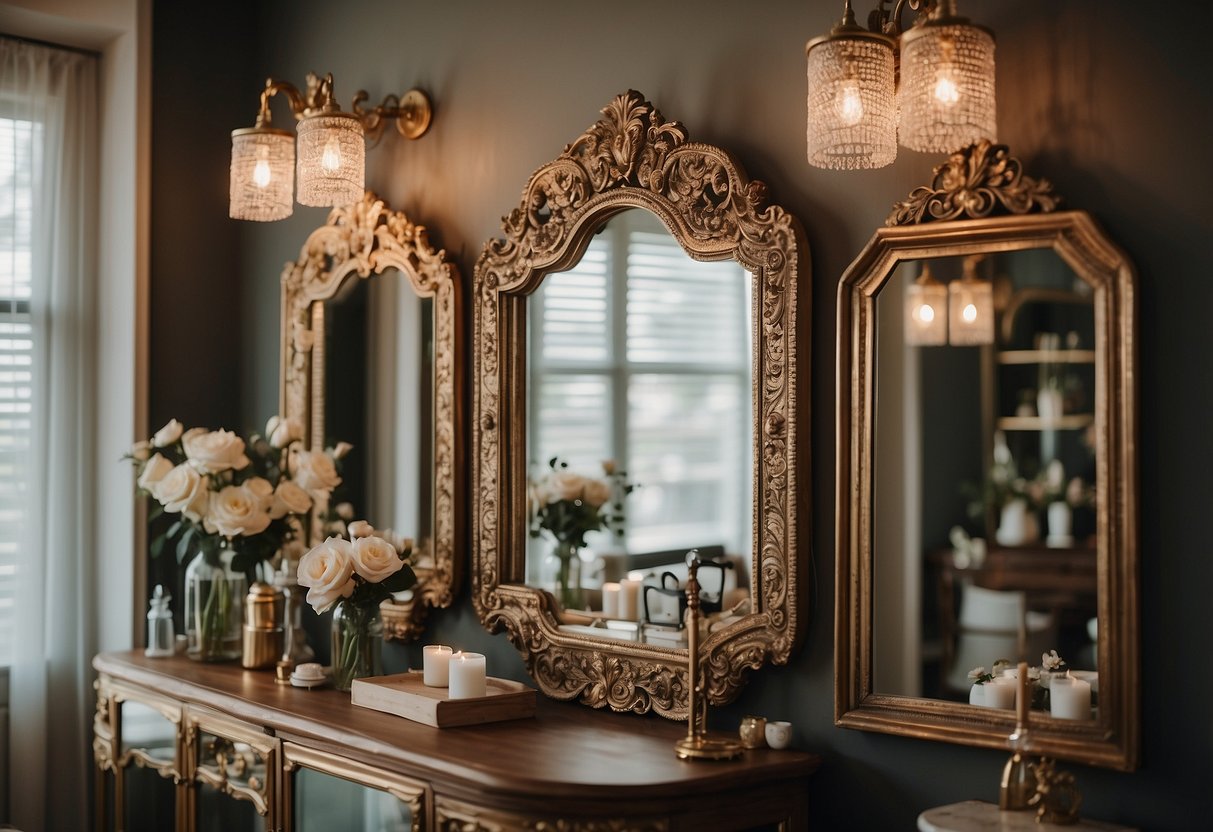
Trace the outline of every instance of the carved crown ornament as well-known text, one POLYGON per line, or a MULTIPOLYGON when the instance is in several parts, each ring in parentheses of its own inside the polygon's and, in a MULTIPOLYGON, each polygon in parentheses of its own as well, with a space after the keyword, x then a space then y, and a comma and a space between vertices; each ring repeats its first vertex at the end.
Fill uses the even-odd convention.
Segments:
POLYGON ((686 718, 688 701, 686 651, 561 633, 551 595, 523 584, 526 540, 526 296, 537 288, 545 274, 569 268, 580 258, 593 234, 613 215, 629 208, 645 208, 658 216, 692 259, 734 259, 752 274, 755 315, 753 369, 755 506, 751 570, 752 613, 705 638, 701 653, 705 691, 711 703, 724 703, 736 697, 747 671, 767 662, 785 664, 803 634, 803 586, 798 568, 800 536, 808 534, 807 501, 807 488, 796 476, 807 469, 807 451, 798 444, 798 418, 807 418, 808 388, 796 372, 807 365, 807 308, 801 308, 800 281, 808 276, 807 248, 798 221, 780 207, 767 205, 765 184, 750 180, 726 150, 692 141, 682 123, 668 120, 638 92, 630 90, 609 102, 600 119, 530 177, 518 206, 503 219, 504 238, 488 240, 474 270, 473 486, 473 599, 481 620, 491 632, 506 631, 543 693, 558 699, 578 699, 592 706, 686 718))
MULTIPOLYGON (((325 438, 325 374, 323 301, 333 297, 348 278, 365 279, 395 267, 418 296, 433 299, 433 410, 434 428, 433 469, 434 535, 426 553, 432 555, 432 566, 417 567, 418 580, 410 602, 396 602, 383 608, 386 637, 407 640, 420 634, 428 608, 450 606, 462 571, 456 556, 458 478, 462 462, 457 438, 461 414, 458 400, 462 373, 456 351, 460 328, 459 273, 444 251, 431 245, 425 227, 412 222, 403 212, 391 210, 384 201, 368 190, 360 202, 332 209, 325 224, 310 233, 296 261, 287 263, 282 273, 282 313, 280 413, 298 418, 305 427, 305 443, 314 449, 323 449, 325 438)), ((313 513, 309 540, 322 538, 320 516, 327 507, 319 506, 313 513)))
POLYGON ((943 163, 935 168, 931 185, 915 188, 905 201, 896 203, 886 220, 886 226, 916 225, 934 221, 973 219, 1010 214, 1048 213, 1057 209, 1063 201, 1047 180, 1032 178, 1023 173, 1021 161, 1011 155, 1008 146, 982 140, 953 154, 943 163))

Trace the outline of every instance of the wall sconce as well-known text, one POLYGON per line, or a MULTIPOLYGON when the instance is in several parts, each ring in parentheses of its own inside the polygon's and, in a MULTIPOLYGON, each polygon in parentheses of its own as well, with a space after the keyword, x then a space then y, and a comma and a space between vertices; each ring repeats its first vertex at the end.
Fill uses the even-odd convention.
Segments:
POLYGON ((948 284, 949 318, 949 343, 955 346, 968 346, 992 344, 994 340, 994 307, 992 282, 978 278, 976 274, 976 267, 982 257, 965 257, 962 277, 948 284))
POLYGON ((890 12, 882 0, 870 15, 867 30, 856 24, 850 0, 845 1, 843 19, 826 35, 810 40, 806 46, 808 66, 808 161, 815 166, 836 169, 878 168, 893 163, 898 141, 910 149, 929 152, 954 152, 981 139, 994 140, 996 131, 994 39, 990 31, 956 15, 954 0, 898 0, 890 12), (900 19, 906 5, 920 13, 910 29, 903 32, 900 19))
POLYGON ((395 120, 399 132, 408 139, 418 138, 426 132, 432 119, 432 105, 425 93, 414 88, 400 97, 391 94, 371 110, 360 106, 369 96, 362 90, 355 95, 350 113, 341 111, 335 100, 331 73, 322 78, 308 73, 306 95, 288 82, 267 79, 254 127, 233 130, 229 214, 234 220, 275 221, 292 215, 293 185, 297 178, 299 204, 326 207, 346 205, 359 201, 365 190, 365 137, 377 141, 387 120, 395 120), (280 92, 286 96, 294 118, 299 122, 295 133, 273 127, 269 99, 280 92))
POLYGON ((924 262, 921 273, 915 282, 905 288, 905 311, 906 319, 904 327, 906 344, 913 346, 935 346, 948 344, 948 301, 949 295, 947 287, 932 276, 928 263, 924 262))

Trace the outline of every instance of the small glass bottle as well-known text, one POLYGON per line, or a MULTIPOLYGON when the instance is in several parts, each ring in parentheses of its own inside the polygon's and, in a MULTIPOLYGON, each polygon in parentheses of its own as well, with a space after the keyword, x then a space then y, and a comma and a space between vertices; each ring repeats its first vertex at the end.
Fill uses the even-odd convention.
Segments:
POLYGON ((147 646, 144 653, 148 657, 169 657, 174 655, 175 641, 175 632, 172 614, 168 606, 172 596, 166 593, 163 586, 158 584, 155 588, 147 616, 147 646))

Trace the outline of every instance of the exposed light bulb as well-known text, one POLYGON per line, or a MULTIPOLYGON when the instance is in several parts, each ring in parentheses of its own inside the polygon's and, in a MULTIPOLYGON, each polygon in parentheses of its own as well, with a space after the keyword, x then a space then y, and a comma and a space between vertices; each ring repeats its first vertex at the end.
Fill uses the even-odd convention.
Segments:
POLYGON ((960 96, 958 88, 956 83, 953 79, 949 68, 941 70, 938 76, 934 89, 934 98, 941 104, 947 106, 952 106, 959 102, 960 96))
POLYGON ((323 150, 321 162, 322 167, 327 171, 331 173, 335 173, 340 170, 342 164, 340 147, 336 138, 331 138, 325 145, 323 150))
POLYGON ((917 319, 924 325, 928 325, 933 322, 935 315, 934 308, 928 304, 923 304, 918 307, 916 314, 917 319))
POLYGON ((266 159, 259 159, 255 164, 252 177, 254 184, 259 188, 263 189, 269 186, 271 182, 271 169, 269 163, 266 159))
POLYGON ((845 126, 853 126, 859 123, 864 117, 864 108, 858 83, 852 78, 842 83, 838 93, 835 104, 838 116, 845 126))
POLYGON ((976 321, 978 315, 976 306, 972 303, 968 303, 962 310, 962 317, 966 323, 972 323, 976 321))

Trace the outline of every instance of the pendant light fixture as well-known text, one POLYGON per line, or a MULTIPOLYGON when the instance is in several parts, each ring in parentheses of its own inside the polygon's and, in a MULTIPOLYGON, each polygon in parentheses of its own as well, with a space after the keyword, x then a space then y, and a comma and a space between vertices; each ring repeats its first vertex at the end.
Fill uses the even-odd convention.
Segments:
POLYGON ((898 0, 890 12, 883 0, 870 15, 866 30, 856 24, 850 1, 845 0, 843 20, 827 35, 810 40, 806 47, 808 66, 808 161, 822 168, 874 168, 890 164, 896 156, 896 144, 927 152, 954 152, 982 139, 996 138, 994 40, 990 31, 956 15, 954 0, 898 0), (905 6, 920 12, 912 27, 903 33, 900 21, 905 6), (883 91, 896 87, 896 100, 889 101, 883 91))
POLYGON ((947 287, 932 276, 928 262, 923 262, 921 273, 915 282, 905 288, 905 319, 904 329, 906 344, 913 346, 938 346, 948 344, 948 305, 949 295, 947 287))
POLYGON ((376 108, 364 109, 360 104, 367 99, 366 91, 358 91, 353 100, 352 112, 343 112, 336 103, 331 73, 322 78, 308 74, 306 94, 287 82, 267 79, 255 127, 233 130, 229 214, 233 219, 271 221, 291 216, 296 179, 300 205, 333 207, 351 204, 361 199, 365 190, 365 160, 367 136, 377 142, 387 121, 395 121, 400 135, 413 140, 426 133, 432 118, 432 104, 423 91, 414 88, 401 96, 389 95, 376 108), (269 102, 278 93, 283 93, 298 124, 295 134, 272 126, 269 102))

